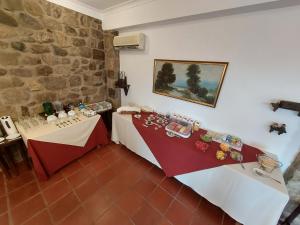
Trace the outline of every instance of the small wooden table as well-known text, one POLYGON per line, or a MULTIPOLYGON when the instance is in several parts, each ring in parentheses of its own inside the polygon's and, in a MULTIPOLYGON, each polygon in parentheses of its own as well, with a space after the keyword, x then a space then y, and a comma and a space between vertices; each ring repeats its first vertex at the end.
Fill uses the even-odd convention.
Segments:
POLYGON ((17 138, 12 140, 6 140, 6 139, 2 142, 0 144, 0 164, 1 168, 7 177, 11 177, 10 169, 11 169, 18 175, 19 173, 17 165, 14 158, 13 152, 13 148, 17 148, 20 152, 22 157, 26 164, 29 169, 31 169, 31 163, 26 150, 25 151, 25 146, 21 136, 17 138))

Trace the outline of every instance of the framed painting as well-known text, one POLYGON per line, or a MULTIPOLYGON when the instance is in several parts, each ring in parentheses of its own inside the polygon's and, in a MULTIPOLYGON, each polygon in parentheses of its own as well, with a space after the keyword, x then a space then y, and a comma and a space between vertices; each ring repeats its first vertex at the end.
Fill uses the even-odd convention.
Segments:
POLYGON ((154 93, 195 103, 205 105, 211 107, 215 107, 217 102, 224 78, 228 66, 228 62, 191 61, 171 60, 159 59, 154 59, 153 91, 154 93))

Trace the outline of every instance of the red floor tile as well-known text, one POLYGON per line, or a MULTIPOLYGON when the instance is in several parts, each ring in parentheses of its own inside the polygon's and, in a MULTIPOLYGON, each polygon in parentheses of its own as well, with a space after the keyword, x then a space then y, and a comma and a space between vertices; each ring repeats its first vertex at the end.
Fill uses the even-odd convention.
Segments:
POLYGON ((96 225, 133 225, 127 216, 120 211, 117 207, 111 207, 111 208, 107 210, 101 218, 97 221, 96 225))
POLYGON ((45 208, 44 202, 40 194, 27 201, 23 203, 22 203, 12 210, 12 217, 14 224, 14 225, 18 225, 22 223, 26 220, 31 218, 34 215, 45 208))
POLYGON ((218 208, 202 198, 191 189, 183 185, 174 178, 167 178, 162 170, 121 146, 113 144, 97 149, 89 153, 79 160, 69 165, 45 182, 36 181, 36 176, 23 165, 20 175, 4 181, 4 176, 0 172, 0 225, 111 225, 209 225, 234 225, 235 221, 218 208), (8 212, 11 216, 12 221, 8 222, 8 212), (6 204, 8 199, 10 204, 6 204))
POLYGON ((154 190, 154 191, 148 198, 150 204, 159 211, 162 213, 160 214, 164 214, 170 205, 173 200, 173 197, 170 195, 164 190, 159 187, 154 190))
POLYGON ((110 146, 111 145, 105 145, 107 146, 102 146, 99 148, 95 149, 95 153, 96 153, 98 157, 102 158, 105 154, 113 150, 110 146))
POLYGON ((103 159, 108 162, 110 163, 108 164, 113 164, 119 160, 120 159, 120 155, 115 152, 112 150, 110 151, 107 152, 107 153, 102 156, 102 160, 103 159))
POLYGON ((50 187, 54 184, 62 180, 63 179, 65 178, 63 177, 61 172, 59 172, 53 175, 46 181, 38 181, 39 185, 42 188, 40 189, 45 189, 50 187))
POLYGON ((113 204, 113 201, 110 195, 108 195, 105 191, 101 190, 99 190, 87 199, 84 203, 84 205, 86 209, 89 216, 95 220, 96 220, 102 216, 105 211, 113 204))
POLYGON ((97 182, 101 184, 103 186, 109 182, 116 177, 118 173, 115 172, 117 171, 115 171, 110 167, 106 169, 96 176, 96 178, 97 182))
POLYGON ((89 169, 84 168, 80 170, 73 174, 67 178, 69 182, 70 182, 73 187, 76 187, 83 183, 88 179, 89 179, 91 175, 89 171, 87 170, 89 169))
POLYGON ((138 170, 142 171, 143 173, 147 173, 148 171, 154 167, 155 166, 146 160, 144 159, 139 160, 141 161, 136 162, 133 166, 138 170))
POLYGON ((127 161, 123 159, 120 159, 114 163, 111 167, 111 171, 112 169, 114 174, 119 174, 123 172, 128 169, 130 165, 127 161))
POLYGON ((109 164, 105 160, 101 158, 97 158, 97 159, 93 161, 89 164, 86 167, 87 171, 91 174, 95 176, 96 176, 102 172, 107 168, 108 168, 109 164))
POLYGON ((130 191, 125 194, 118 200, 117 204, 127 215, 132 216, 142 207, 145 202, 145 199, 137 193, 134 191, 130 191))
POLYGON ((99 190, 100 185, 97 182, 93 177, 90 177, 88 180, 76 188, 75 190, 81 201, 83 201, 85 200, 92 195, 98 190, 99 190))
POLYGON ((190 188, 184 185, 179 192, 176 198, 184 205, 188 208, 193 211, 196 210, 199 205, 201 200, 201 196, 200 196, 190 188))
POLYGON ((0 215, 0 225, 9 225, 9 220, 7 212, 6 214, 4 214, 0 215))
POLYGON ((172 225, 172 223, 165 218, 164 218, 160 221, 159 222, 157 225, 172 225))
POLYGON ((7 180, 7 187, 9 192, 21 187, 22 186, 33 181, 34 181, 34 176, 32 172, 33 171, 27 171, 23 173, 16 177, 10 178, 12 179, 7 180))
POLYGON ((217 225, 222 224, 223 212, 221 209, 213 205, 207 201, 208 200, 203 199, 200 204, 199 209, 196 210, 195 215, 193 219, 192 225, 201 225, 204 223, 207 225, 217 225))
POLYGON ((43 194, 46 200, 48 205, 49 205, 56 201, 63 196, 71 192, 72 189, 71 188, 68 182, 64 179, 62 180, 43 191, 43 194))
POLYGON ((92 225, 93 223, 93 222, 86 212, 82 207, 81 207, 76 210, 70 215, 63 220, 59 225, 92 225))
POLYGON ((52 223, 49 215, 47 211, 45 210, 43 211, 37 215, 36 215, 27 221, 24 225, 52 225, 52 223))
POLYGON ((146 202, 137 212, 132 218, 133 221, 135 225, 153 225, 159 222, 162 218, 160 214, 148 204, 146 202))
MULTIPOLYGON (((168 210, 166 214, 167 219, 173 223, 175 225, 185 225, 190 224, 191 220, 192 222, 192 217, 193 215, 191 211, 179 202, 176 199, 171 205, 168 210)), ((207 225, 206 223, 205 225, 207 225)))
POLYGON ((140 194, 144 196, 145 197, 149 196, 152 193, 156 186, 156 184, 154 184, 151 180, 146 177, 142 178, 133 188, 135 190, 140 194))
POLYGON ((39 192, 39 189, 35 181, 30 183, 25 185, 18 189, 14 191, 9 193, 9 199, 11 207, 13 208, 17 205, 31 197, 35 195, 39 192))
POLYGON ((151 168, 151 169, 147 174, 147 175, 151 181, 152 180, 155 184, 159 184, 165 177, 165 175, 163 171, 159 168, 155 166, 156 167, 151 168))
POLYGON ((161 182, 160 186, 170 194, 173 196, 176 196, 180 189, 182 185, 183 184, 179 182, 179 181, 174 178, 166 178, 161 182))
POLYGON ((0 197, 0 214, 1 214, 7 211, 8 210, 7 205, 7 199, 4 195, 4 197, 0 197))
POLYGON ((59 200, 50 207, 49 209, 53 219, 57 222, 57 221, 61 220, 71 213, 72 209, 73 210, 80 205, 76 197, 73 193, 71 193, 59 200))
POLYGON ((224 212, 223 220, 223 224, 221 225, 235 225, 236 223, 236 221, 225 213, 224 212))
POLYGON ((89 152, 86 154, 81 158, 79 160, 80 163, 85 166, 89 164, 98 159, 98 156, 96 152, 94 151, 90 151, 92 152, 89 152))
POLYGON ((67 177, 71 175, 82 168, 81 164, 77 161, 73 162, 62 169, 61 171, 64 176, 67 177))
POLYGON ((129 177, 122 176, 118 176, 106 185, 106 187, 105 187, 109 194, 116 200, 120 198, 125 192, 129 191, 129 190, 132 185, 132 184, 128 178, 129 177))

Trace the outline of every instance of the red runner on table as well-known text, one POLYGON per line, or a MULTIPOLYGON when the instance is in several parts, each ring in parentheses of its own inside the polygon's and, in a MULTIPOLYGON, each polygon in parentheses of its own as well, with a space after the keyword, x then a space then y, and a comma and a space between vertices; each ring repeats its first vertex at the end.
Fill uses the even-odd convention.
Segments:
POLYGON ((102 119, 100 118, 95 127, 84 147, 53 143, 37 141, 29 139, 27 142, 28 146, 28 152, 32 159, 34 168, 37 175, 40 180, 47 180, 50 176, 63 167, 74 160, 80 158, 80 157, 96 147, 95 146, 108 144, 107 131, 102 119))
MULTIPOLYGON (((197 149, 195 145, 195 141, 200 140, 200 135, 204 134, 208 131, 202 130, 193 133, 189 139, 175 137, 171 138, 167 136, 164 127, 157 130, 154 129, 155 126, 144 127, 143 125, 146 119, 149 114, 142 114, 142 118, 138 119, 133 116, 132 119, 134 125, 159 163, 167 176, 170 177, 197 171, 221 166, 229 164, 234 164, 238 163, 229 157, 222 161, 216 159, 216 151, 219 150, 219 143, 215 142, 210 143, 210 146, 205 153, 197 149)), ((257 161, 256 155, 262 153, 262 151, 249 145, 244 144, 241 152, 243 155, 243 163, 257 161)))

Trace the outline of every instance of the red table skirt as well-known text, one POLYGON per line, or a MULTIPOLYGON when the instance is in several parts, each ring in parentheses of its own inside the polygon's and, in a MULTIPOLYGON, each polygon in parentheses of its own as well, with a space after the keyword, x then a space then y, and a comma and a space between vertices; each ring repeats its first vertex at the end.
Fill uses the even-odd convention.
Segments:
POLYGON ((103 145, 108 144, 107 130, 101 118, 99 120, 88 140, 84 147, 44 142, 29 139, 27 142, 28 146, 28 152, 32 159, 34 168, 37 175, 40 180, 47 180, 50 176, 63 167, 69 163, 79 158, 94 148, 99 145, 103 145))
MULTIPOLYGON (((208 131, 202 130, 193 133, 191 137, 187 139, 183 138, 176 138, 178 137, 171 138, 166 135, 166 132, 164 127, 157 130, 154 129, 155 126, 145 127, 143 126, 144 122, 148 115, 149 114, 142 114, 142 119, 137 119, 132 116, 133 123, 136 128, 161 166, 166 175, 170 177, 183 174, 230 164, 235 164, 240 162, 235 161, 229 157, 221 161, 216 159, 216 153, 220 148, 219 143, 215 142, 210 143, 208 150, 205 153, 199 150, 195 146, 195 142, 201 138, 199 137, 208 131)), ((253 162, 257 161, 257 154, 261 154, 263 151, 248 145, 244 144, 241 152, 243 155, 243 162, 253 162)))

